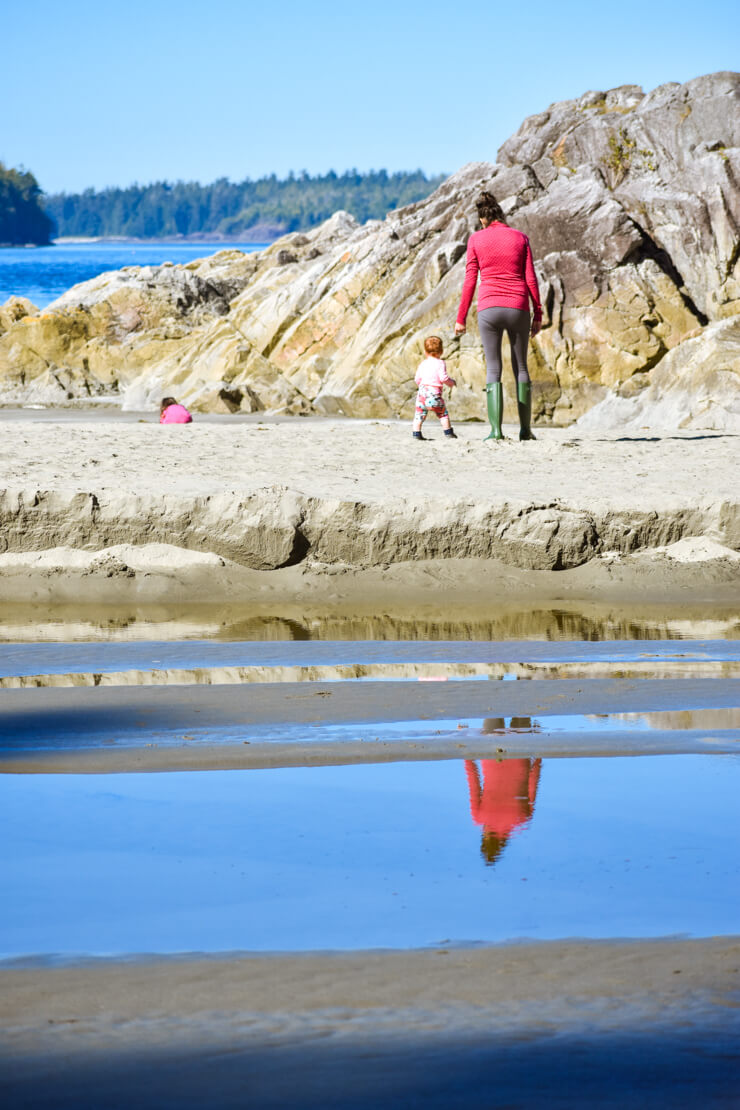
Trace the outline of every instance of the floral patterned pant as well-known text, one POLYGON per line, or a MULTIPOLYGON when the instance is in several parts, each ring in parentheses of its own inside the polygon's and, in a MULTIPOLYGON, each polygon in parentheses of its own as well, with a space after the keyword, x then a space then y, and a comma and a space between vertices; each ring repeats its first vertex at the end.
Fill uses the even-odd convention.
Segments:
POLYGON ((426 418, 428 411, 433 411, 441 420, 449 415, 448 414, 445 402, 441 392, 429 386, 421 386, 418 391, 415 406, 415 416, 422 421, 426 418))

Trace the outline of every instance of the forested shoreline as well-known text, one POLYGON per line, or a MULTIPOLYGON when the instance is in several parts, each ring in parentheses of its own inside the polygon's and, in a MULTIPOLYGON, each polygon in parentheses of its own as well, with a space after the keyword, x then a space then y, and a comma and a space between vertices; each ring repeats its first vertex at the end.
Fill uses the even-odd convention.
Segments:
POLYGON ((445 174, 429 177, 421 171, 388 173, 385 169, 362 174, 352 170, 339 175, 332 171, 324 175, 292 174, 281 180, 274 175, 236 183, 221 178, 211 184, 159 182, 143 186, 135 185, 125 188, 89 189, 79 194, 52 194, 44 199, 45 210, 53 220, 59 237, 118 237, 144 239, 211 235, 221 239, 272 239, 284 233, 312 228, 343 208, 360 221, 384 217, 390 210, 425 199, 445 178, 445 174))
POLYGON ((22 169, 7 168, 0 161, 0 245, 15 246, 28 244, 47 245, 53 232, 53 223, 42 206, 42 192, 33 174, 22 169))

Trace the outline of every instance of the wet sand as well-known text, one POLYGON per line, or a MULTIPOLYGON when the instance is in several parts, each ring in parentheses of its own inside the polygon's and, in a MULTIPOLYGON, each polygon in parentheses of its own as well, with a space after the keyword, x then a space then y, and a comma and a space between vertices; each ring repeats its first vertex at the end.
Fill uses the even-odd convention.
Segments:
POLYGON ((416 759, 635 754, 737 752, 740 739, 740 679, 567 679, 506 682, 400 682, 268 683, 233 685, 54 687, 4 690, 0 707, 0 770, 7 772, 61 772, 156 771, 314 765, 416 759), (594 718, 605 715, 652 715, 650 731, 631 731, 626 724, 600 731, 594 718), (534 717, 543 724, 522 730, 482 731, 480 719, 534 717), (660 720, 678 709, 688 715, 682 728, 660 720))
POLYGON ((9 1105, 32 1108, 125 1107, 330 1107, 537 1107, 729 1107, 737 1103, 740 949, 737 937, 694 941, 541 943, 465 949, 282 956, 92 961, 77 966, 0 968, 0 1022, 4 1029, 0 1090, 9 1105))

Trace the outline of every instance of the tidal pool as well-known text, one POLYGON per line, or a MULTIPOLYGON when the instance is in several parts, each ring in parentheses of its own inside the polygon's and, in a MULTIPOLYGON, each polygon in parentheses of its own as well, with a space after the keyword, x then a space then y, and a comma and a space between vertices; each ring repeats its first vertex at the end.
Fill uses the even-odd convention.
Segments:
POLYGON ((468 760, 157 774, 0 776, 3 911, 0 932, 1 958, 157 953, 357 949, 500 942, 522 938, 707 936, 740 932, 739 757, 682 755, 632 758, 468 760))

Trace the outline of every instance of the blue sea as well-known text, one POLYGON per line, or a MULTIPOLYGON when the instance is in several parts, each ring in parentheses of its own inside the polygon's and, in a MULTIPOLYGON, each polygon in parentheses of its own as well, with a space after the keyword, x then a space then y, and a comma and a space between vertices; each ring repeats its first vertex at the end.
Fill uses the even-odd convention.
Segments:
POLYGON ((45 307, 74 285, 91 279, 104 272, 128 266, 158 265, 167 261, 177 264, 212 255, 223 249, 238 249, 249 253, 262 248, 267 244, 255 243, 230 243, 216 242, 178 243, 155 241, 143 242, 90 241, 86 242, 61 242, 48 247, 0 248, 0 305, 13 295, 27 297, 39 308, 45 307))

